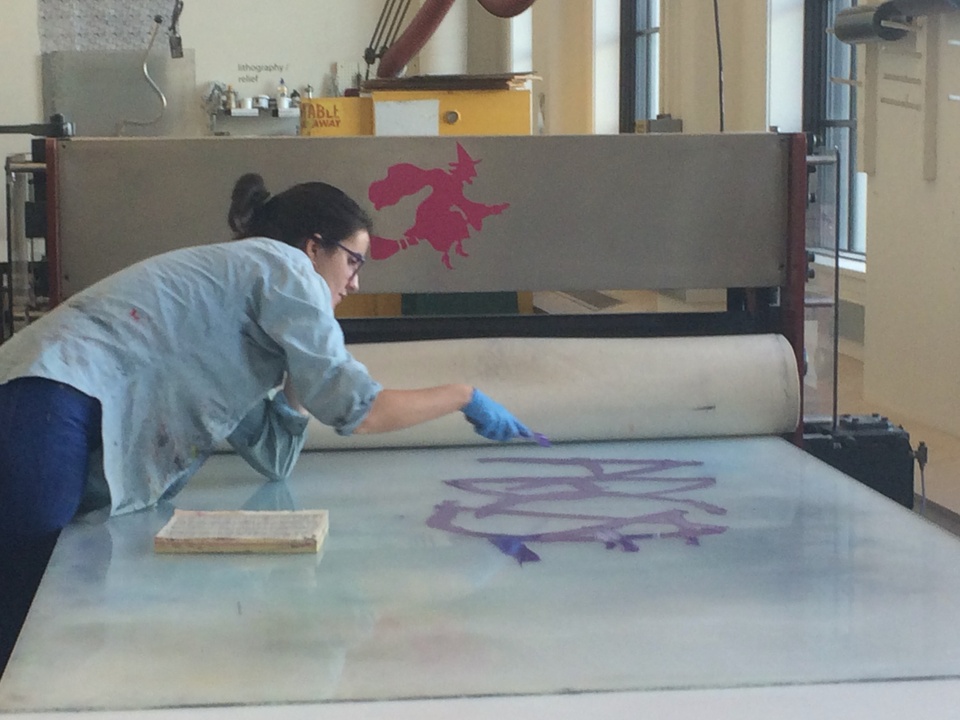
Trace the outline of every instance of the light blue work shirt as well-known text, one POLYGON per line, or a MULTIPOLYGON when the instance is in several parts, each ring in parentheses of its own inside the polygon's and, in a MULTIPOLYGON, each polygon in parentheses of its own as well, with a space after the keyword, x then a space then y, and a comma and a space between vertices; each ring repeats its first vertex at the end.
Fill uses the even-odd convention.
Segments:
POLYGON ((175 250, 135 264, 83 290, 0 346, 0 383, 27 375, 61 381, 100 401, 102 410, 102 463, 92 463, 90 486, 106 480, 114 514, 142 509, 177 491, 222 441, 227 440, 256 470, 273 479, 288 475, 303 445, 307 418, 289 407, 278 388, 287 372, 303 406, 320 421, 347 436, 363 421, 381 387, 346 349, 342 331, 334 315, 330 290, 304 252, 274 240, 256 238, 175 250))

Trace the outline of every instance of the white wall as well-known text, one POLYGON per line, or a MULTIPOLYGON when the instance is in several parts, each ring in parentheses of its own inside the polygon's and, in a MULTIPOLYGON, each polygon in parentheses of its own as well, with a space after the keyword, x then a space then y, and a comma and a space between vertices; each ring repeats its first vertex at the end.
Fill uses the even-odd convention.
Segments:
MULTIPOLYGON (((534 83, 534 106, 543 108, 543 131, 548 134, 564 134, 617 133, 619 129, 619 0, 538 0, 532 7, 532 54, 533 70, 543 79, 534 83)), ((519 30, 525 26, 522 22, 516 22, 513 29, 519 30)))
POLYGON ((466 4, 467 12, 467 72, 474 74, 506 73, 512 71, 511 52, 512 20, 497 17, 487 12, 476 0, 468 0, 466 4))
POLYGON ((467 29, 468 25, 468 4, 475 0, 456 0, 434 34, 419 53, 419 74, 456 74, 465 73, 467 69, 468 51, 467 29))
MULTIPOLYGON (((267 2, 256 0, 187 0, 179 23, 184 46, 196 49, 196 78, 201 87, 213 79, 232 83, 242 95, 274 94, 281 75, 292 90, 310 84, 319 91, 328 81, 334 67, 339 63, 352 70, 365 69, 363 53, 373 34, 382 3, 378 0, 274 0, 267 2), (281 66, 283 69, 243 70, 241 66, 281 66)), ((341 87, 347 86, 341 77, 341 87)))
MULTIPOLYGON (((309 83, 319 91, 338 63, 353 69, 364 69, 363 52, 372 36, 382 5, 381 0, 274 0, 268 3, 261 0, 187 0, 179 23, 184 46, 196 50, 196 79, 201 88, 214 79, 231 83, 243 94, 274 93, 282 75, 290 88, 301 88, 309 83)), ((29 119, 39 121, 41 112, 37 0, 3 0, 3 20, 0 24, 0 56, 4 61, 5 72, 0 76, 0 85, 5 101, 0 104, 0 119, 7 123, 11 115, 19 116, 26 110, 29 119)), ((443 53, 450 52, 449 35, 462 38, 466 0, 459 0, 451 12, 451 20, 441 27, 438 43, 446 43, 443 53), (446 30, 453 24, 453 34, 446 30)), ((415 3, 407 18, 411 18, 419 3, 415 3)), ((81 0, 92 5, 97 0, 81 0)), ((465 46, 465 40, 457 39, 459 44, 465 46)))
POLYGON ((594 23, 593 0, 538 0, 533 6, 533 68, 543 79, 534 86, 534 103, 536 108, 541 94, 544 100, 544 128, 547 134, 588 134, 594 132, 594 112, 592 99, 594 95, 594 23))
MULTIPOLYGON (((0 24, 0 61, 4 70, 0 77, 3 101, 0 105, 0 124, 27 124, 41 121, 42 104, 40 94, 39 36, 38 32, 36 0, 6 0, 3 9, 3 20, 0 24)), ((29 141, 24 145, 24 138, 18 136, 14 138, 0 136, 6 147, 13 146, 14 151, 29 149, 29 141)))
MULTIPOLYGON (((0 24, 0 65, 4 70, 0 75, 0 125, 18 125, 43 122, 40 88, 39 37, 37 26, 37 11, 36 0, 4 0, 3 18, 0 24)), ((19 153, 29 153, 31 137, 27 135, 0 135, 0 161, 4 161, 8 155, 19 153)), ((6 220, 0 222, 0 258, 6 260, 6 220)), ((0 210, 6 218, 6 202, 4 192, 0 197, 0 210)))
POLYGON ((869 128, 875 118, 875 137, 867 140, 861 155, 869 174, 867 208, 867 299, 864 356, 865 392, 867 398, 913 419, 955 435, 960 435, 960 208, 960 102, 950 100, 949 95, 960 95, 960 46, 949 41, 960 42, 960 12, 941 15, 939 37, 932 37, 929 19, 916 41, 906 40, 881 50, 864 68, 864 79, 876 78, 878 93, 863 99, 860 121, 869 128), (884 76, 920 78, 922 84, 902 83, 884 76), (925 122, 936 122, 932 135, 925 134, 925 122), (893 100, 919 106, 920 110, 889 103, 893 100))
MULTIPOLYGON (((719 132, 720 116, 717 49, 713 5, 709 0, 668 0, 661 3, 661 111, 683 119, 685 132, 702 133, 719 132)), ((726 132, 767 130, 767 43, 768 23, 767 0, 742 0, 737 3, 720 3, 720 18, 724 71, 724 118, 726 132)))

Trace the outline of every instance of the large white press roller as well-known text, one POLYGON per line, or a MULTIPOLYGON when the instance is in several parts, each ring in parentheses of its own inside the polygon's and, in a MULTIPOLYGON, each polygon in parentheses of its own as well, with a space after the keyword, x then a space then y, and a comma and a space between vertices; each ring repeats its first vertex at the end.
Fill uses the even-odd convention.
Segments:
MULTIPOLYGON (((797 426, 800 410, 800 386, 794 350, 781 335, 707 337, 597 339, 589 338, 500 338, 405 342, 351 345, 350 350, 386 388, 408 389, 452 382, 472 383, 509 409, 529 427, 555 441, 586 441, 627 439, 757 435, 791 432, 797 426)), ((485 443, 459 413, 415 427, 392 433, 344 437, 311 419, 306 449, 333 449, 363 447, 397 447, 485 443)))

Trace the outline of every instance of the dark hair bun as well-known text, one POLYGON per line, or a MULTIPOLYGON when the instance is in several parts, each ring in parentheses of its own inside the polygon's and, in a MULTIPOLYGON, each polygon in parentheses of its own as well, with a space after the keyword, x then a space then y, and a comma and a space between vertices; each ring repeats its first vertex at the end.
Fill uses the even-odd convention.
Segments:
POLYGON ((270 196, 262 176, 256 173, 248 173, 240 177, 236 182, 232 191, 230 208, 228 214, 228 224, 238 238, 248 237, 256 233, 258 211, 265 205, 270 196))

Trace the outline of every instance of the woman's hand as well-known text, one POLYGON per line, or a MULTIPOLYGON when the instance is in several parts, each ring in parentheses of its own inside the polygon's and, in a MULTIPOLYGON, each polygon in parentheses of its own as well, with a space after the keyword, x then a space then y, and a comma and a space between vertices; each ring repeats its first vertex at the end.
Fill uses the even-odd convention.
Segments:
POLYGON ((463 407, 462 411, 477 433, 488 439, 503 442, 519 437, 532 437, 532 432, 500 404, 486 396, 479 389, 474 389, 469 403, 463 407))

